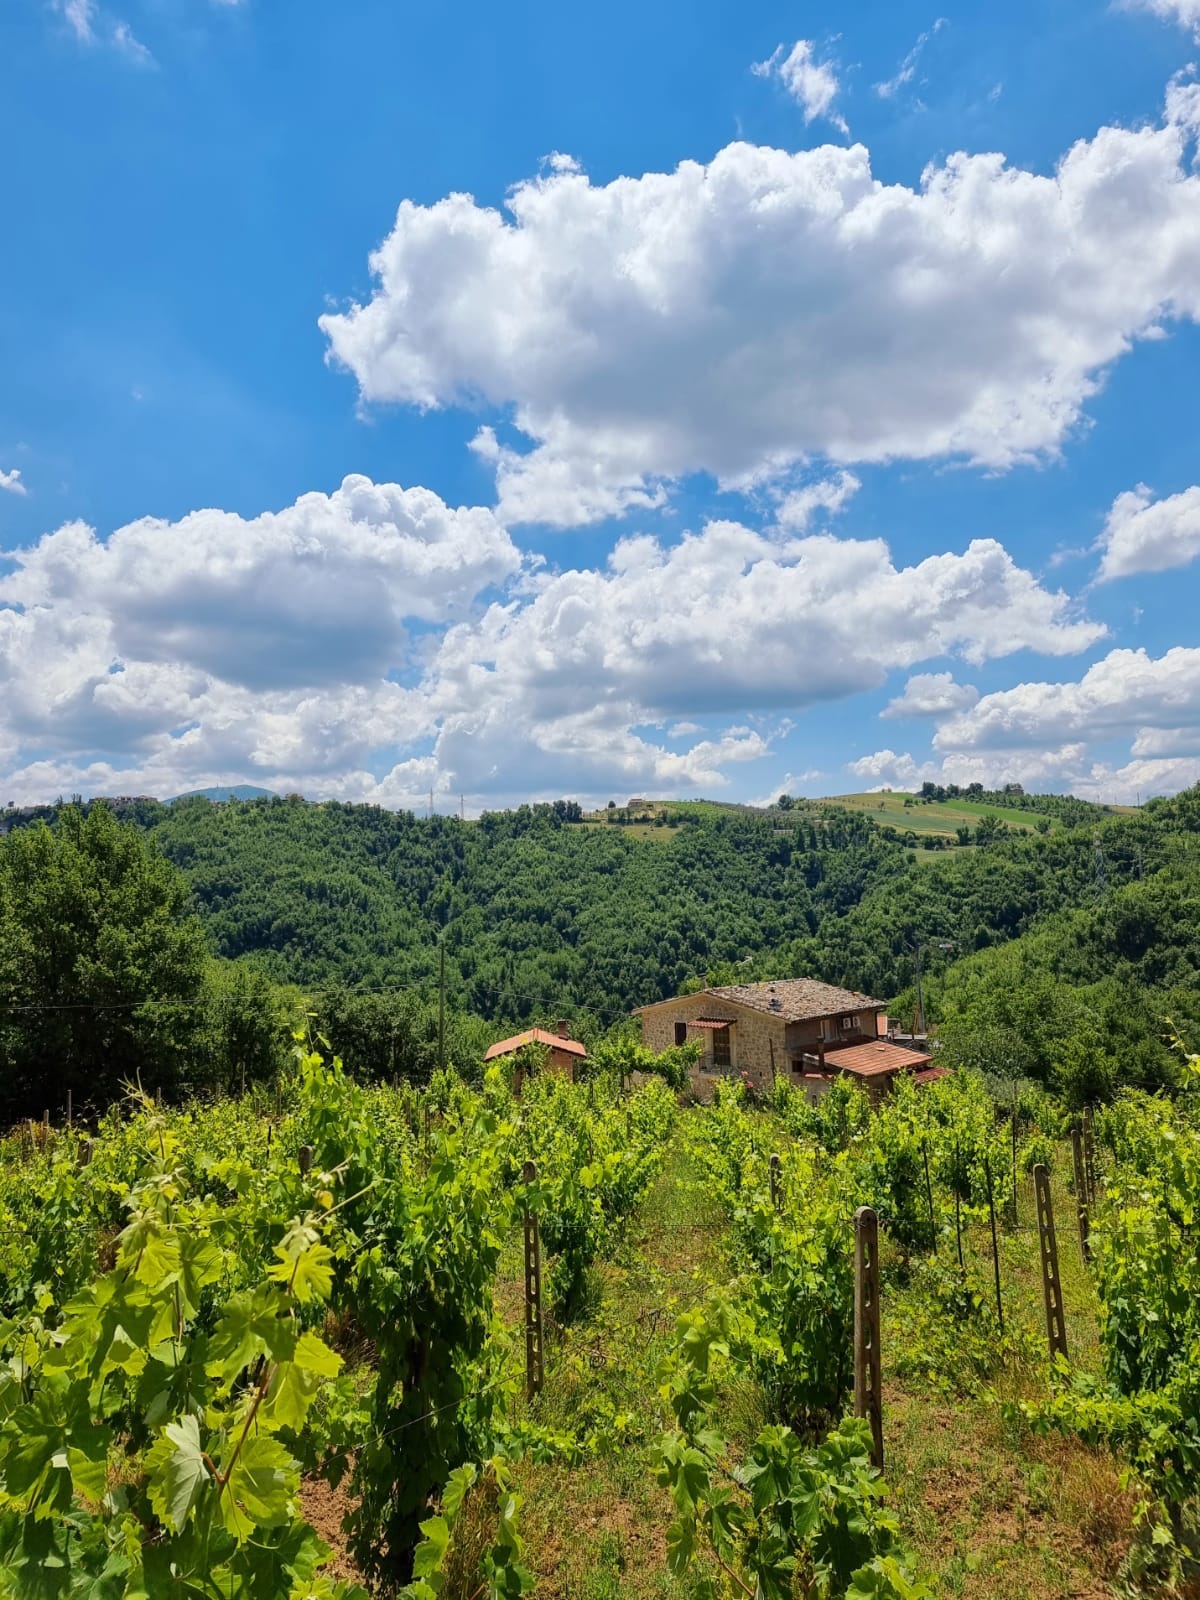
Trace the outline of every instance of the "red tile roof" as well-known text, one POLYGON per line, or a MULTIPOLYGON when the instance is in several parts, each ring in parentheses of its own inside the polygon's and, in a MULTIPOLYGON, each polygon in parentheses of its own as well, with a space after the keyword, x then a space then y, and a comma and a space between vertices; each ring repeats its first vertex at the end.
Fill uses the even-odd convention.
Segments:
POLYGON ((925 1067, 933 1060, 929 1054, 910 1050, 896 1044, 881 1040, 875 1040, 868 1043, 848 1046, 832 1050, 826 1049, 824 1057, 826 1067, 865 1077, 925 1067))
POLYGON ((720 1030, 735 1025, 735 1019, 696 1018, 698 1019, 688 1019, 685 1025, 689 1027, 695 1027, 710 1030, 720 1030))
POLYGON ((579 1042, 539 1028, 534 1028, 496 1043, 489 1047, 484 1056, 485 1061, 513 1053, 525 1045, 535 1042, 582 1057, 587 1055, 587 1048, 579 1042))
POLYGON ((913 1073, 913 1081, 917 1083, 924 1083, 934 1081, 947 1075, 949 1070, 947 1067, 932 1066, 913 1073))

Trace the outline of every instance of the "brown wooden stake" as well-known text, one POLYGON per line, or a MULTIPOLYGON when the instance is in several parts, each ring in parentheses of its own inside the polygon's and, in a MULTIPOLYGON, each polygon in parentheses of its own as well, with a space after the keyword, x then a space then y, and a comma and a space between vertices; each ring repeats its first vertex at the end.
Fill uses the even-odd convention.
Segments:
POLYGON ((1087 1202, 1090 1210, 1094 1209, 1098 1201, 1092 1113, 1090 1108, 1085 1107, 1083 1114, 1082 1143, 1087 1202))
POLYGON ((1034 1179, 1047 1334, 1051 1357, 1061 1353, 1065 1360, 1068 1356, 1048 1169, 1043 1163, 1034 1166, 1034 1179))
POLYGON ((1079 1243, 1082 1258, 1085 1264, 1090 1261, 1090 1224, 1085 1161, 1082 1132, 1076 1125, 1071 1131, 1074 1183, 1079 1243))
POLYGON ((768 1038, 771 1076, 772 1089, 774 1090, 776 1083, 776 1069, 773 1039, 768 1038))
POLYGON ((878 1219, 874 1209, 863 1206, 855 1212, 854 1415, 869 1419, 872 1437, 871 1462, 879 1471, 884 1464, 881 1394, 879 1284, 878 1251, 878 1219))
POLYGON ((1004 1326, 995 1209, 989 1158, 984 1157, 984 1166, 989 1212, 993 1259, 995 1292, 1000 1335, 1004 1335, 1004 1326))
MULTIPOLYGON (((531 1399, 542 1390, 544 1381, 540 1251, 540 1243, 537 1216, 530 1208, 527 1193, 524 1206, 525 1318, 527 1398, 531 1399)), ((536 1165, 531 1159, 524 1164, 523 1179, 527 1186, 536 1181, 536 1165)))
POLYGON ((93 1153, 93 1141, 89 1138, 85 1138, 80 1141, 77 1154, 78 1165, 82 1168, 90 1164, 93 1153))
POLYGON ((313 1151, 311 1146, 306 1144, 300 1148, 298 1153, 299 1169, 303 1176, 307 1176, 311 1170, 313 1161, 313 1151))
POLYGON ((769 1169, 770 1197, 772 1206, 777 1212, 781 1205, 781 1173, 782 1165, 780 1156, 775 1153, 770 1156, 769 1169))

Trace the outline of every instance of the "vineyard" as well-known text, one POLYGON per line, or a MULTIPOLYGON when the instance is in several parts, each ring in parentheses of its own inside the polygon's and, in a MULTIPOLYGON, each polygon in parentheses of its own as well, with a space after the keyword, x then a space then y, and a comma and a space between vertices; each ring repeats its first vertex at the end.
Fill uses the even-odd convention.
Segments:
POLYGON ((424 1088, 363 1086, 305 1043, 292 1073, 271 1090, 177 1110, 134 1094, 90 1129, 26 1124, 5 1141, 0 1179, 0 1592, 19 1596, 348 1597, 365 1593, 459 1600, 523 1595, 840 1597, 909 1600, 940 1594, 1022 1594, 1184 1593, 1194 1575, 1200 1456, 1200 1307, 1196 1237, 1200 1142, 1188 1104, 1129 1093, 1090 1116, 1074 1162, 1067 1115, 1040 1089, 1000 1106, 966 1073, 899 1094, 878 1113, 840 1083, 815 1107, 784 1084, 761 1106, 729 1083, 710 1106, 683 1108, 663 1077, 607 1069, 578 1085, 543 1074, 517 1099, 496 1067, 474 1088, 446 1071, 424 1088), (855 1400, 855 1212, 879 1219, 883 1448, 855 1400), (1043 1298, 1034 1170, 1053 1213, 1063 1314, 1053 1355, 1043 1298))

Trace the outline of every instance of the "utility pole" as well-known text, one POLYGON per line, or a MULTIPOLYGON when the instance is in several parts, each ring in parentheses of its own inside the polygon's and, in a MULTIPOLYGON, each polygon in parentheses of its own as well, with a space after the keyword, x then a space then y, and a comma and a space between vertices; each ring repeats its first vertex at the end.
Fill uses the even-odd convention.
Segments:
POLYGON ((439 1069, 444 1071, 445 1067, 445 952, 444 938, 439 941, 439 1069))
POLYGON ((926 1031, 925 1016, 923 1006, 921 975, 921 945, 919 941, 914 945, 915 967, 915 976, 917 1007, 917 1030, 918 1036, 925 1037, 926 1031))

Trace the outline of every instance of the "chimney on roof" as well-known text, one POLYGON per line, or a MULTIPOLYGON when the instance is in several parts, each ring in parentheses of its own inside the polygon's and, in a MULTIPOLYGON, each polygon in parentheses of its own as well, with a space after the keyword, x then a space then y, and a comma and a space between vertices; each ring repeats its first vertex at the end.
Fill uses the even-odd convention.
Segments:
POLYGON ((559 1019, 555 1025, 555 1031, 558 1036, 565 1039, 570 1038, 570 1027, 569 1022, 565 1019, 559 1019))

